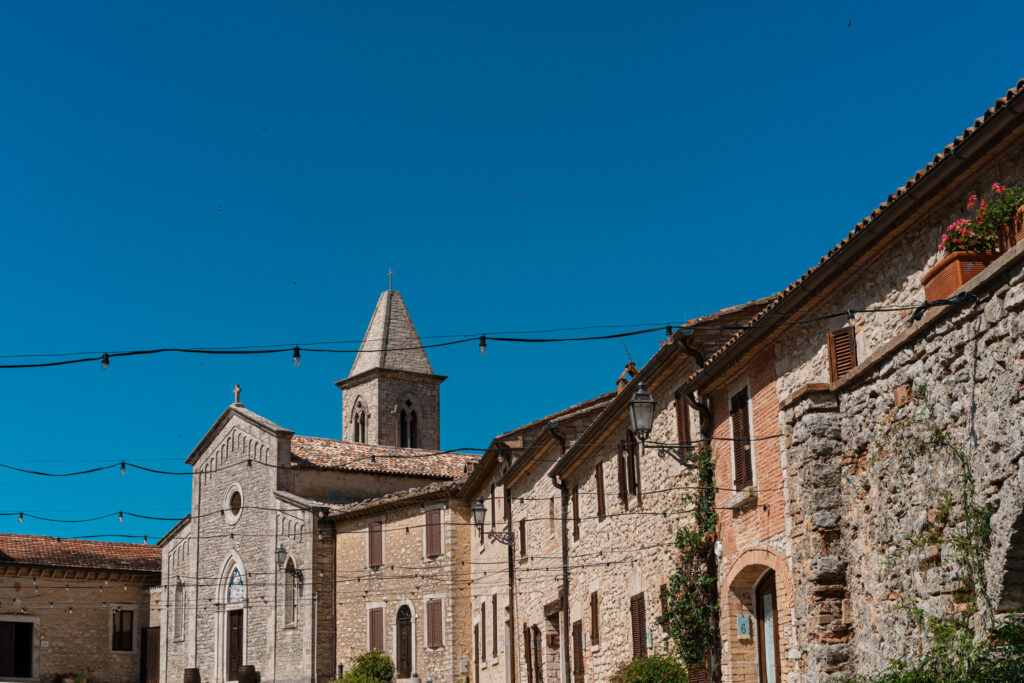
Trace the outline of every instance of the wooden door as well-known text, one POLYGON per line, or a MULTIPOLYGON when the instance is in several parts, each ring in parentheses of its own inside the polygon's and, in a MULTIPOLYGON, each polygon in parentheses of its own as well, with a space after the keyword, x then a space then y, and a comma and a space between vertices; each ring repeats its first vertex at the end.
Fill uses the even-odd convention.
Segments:
POLYGON ((759 660, 759 683, 781 683, 781 673, 778 638, 778 615, 774 572, 770 572, 758 585, 755 591, 755 597, 758 628, 759 660))
POLYGON ((228 612, 228 641, 227 654, 228 658, 227 669, 227 680, 238 680, 239 669, 243 662, 243 613, 241 609, 228 612))
POLYGON ((141 657, 142 679, 143 683, 159 683, 160 632, 160 627, 151 627, 142 630, 141 647, 141 657))
POLYGON ((397 617, 397 648, 396 677, 401 678, 407 678, 411 676, 412 668, 412 636, 411 613, 408 607, 404 606, 399 609, 397 617))

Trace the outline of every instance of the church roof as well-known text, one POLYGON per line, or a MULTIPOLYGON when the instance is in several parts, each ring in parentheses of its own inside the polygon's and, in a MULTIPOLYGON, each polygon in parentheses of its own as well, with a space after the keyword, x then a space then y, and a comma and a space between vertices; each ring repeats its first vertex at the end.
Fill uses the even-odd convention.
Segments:
POLYGON ((400 293, 389 289, 381 294, 349 375, 351 377, 373 369, 390 369, 432 375, 433 371, 419 337, 400 293))
POLYGON ((161 547, 139 544, 69 539, 62 539, 46 536, 0 533, 0 565, 22 565, 82 569, 93 569, 134 572, 161 572, 161 547))
POLYGON ((331 509, 330 518, 337 520, 354 517, 370 512, 374 512, 384 509, 391 509, 400 508, 411 504, 450 497, 455 495, 464 481, 463 480, 433 482, 427 485, 398 491, 367 499, 343 504, 327 503, 331 509))
POLYGON ((290 442, 293 467, 335 470, 442 479, 453 479, 461 476, 478 461, 479 455, 356 443, 323 438, 295 435, 290 442))

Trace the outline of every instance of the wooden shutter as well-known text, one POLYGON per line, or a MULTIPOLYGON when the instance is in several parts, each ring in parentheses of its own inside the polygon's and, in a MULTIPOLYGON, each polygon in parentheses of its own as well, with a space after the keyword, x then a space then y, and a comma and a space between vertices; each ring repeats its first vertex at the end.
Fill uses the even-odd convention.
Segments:
POLYGON ((625 450, 625 442, 620 442, 617 456, 618 476, 618 493, 619 497, 622 502, 624 507, 627 505, 628 494, 626 474, 626 466, 624 454, 625 450))
POLYGON ((600 643, 599 634, 599 601, 597 592, 592 592, 590 598, 591 626, 590 632, 591 636, 591 644, 596 645, 600 643))
POLYGON ((573 666, 574 680, 579 682, 584 680, 584 663, 582 622, 578 620, 572 624, 573 666))
POLYGON ((692 667, 687 669, 688 677, 688 683, 711 683, 711 678, 709 669, 705 666, 699 666, 697 667, 692 667))
POLYGON ((487 627, 487 604, 485 599, 481 604, 480 635, 480 646, 482 657, 486 660, 487 646, 487 641, 486 637, 487 627))
POLYGON ((744 389, 731 398, 730 414, 734 454, 735 480, 735 488, 740 489, 753 485, 753 481, 748 406, 748 391, 744 389))
POLYGON ((830 368, 830 380, 834 382, 850 373, 857 364, 857 359, 854 327, 847 327, 828 334, 828 345, 830 368))
POLYGON ((521 519, 519 523, 520 557, 526 557, 527 553, 526 523, 526 519, 521 519))
POLYGON ((572 494, 573 520, 573 540, 579 540, 580 536, 580 525, 579 504, 578 489, 574 488, 572 494))
POLYGON ((442 555, 441 546, 441 511, 436 509, 434 510, 429 510, 426 515, 426 526, 427 536, 426 541, 427 557, 432 558, 442 555))
POLYGON ((113 612, 113 627, 112 650, 117 651, 132 651, 133 621, 133 612, 125 610, 118 610, 113 612))
POLYGON ((443 646, 442 612, 440 599, 432 599, 427 601, 427 633, 428 647, 435 648, 443 646))
POLYGON ((369 563, 371 568, 377 568, 381 567, 383 563, 382 532, 382 526, 381 522, 371 522, 369 526, 369 563))
POLYGON ((626 450, 627 480, 628 494, 635 494, 637 491, 636 468, 636 446, 632 431, 627 431, 626 450))
POLYGON ((675 399, 678 444, 682 447, 684 453, 690 453, 693 449, 692 438, 690 429, 689 410, 687 399, 685 394, 681 392, 676 394, 675 399))
POLYGON ((496 512, 496 503, 495 486, 493 483, 490 488, 490 502, 491 524, 492 529, 495 528, 497 519, 496 512))
POLYGON ((597 504, 597 515, 599 521, 603 521, 606 516, 606 509, 604 487, 603 463, 598 463, 596 467, 595 477, 597 504))
POLYGON ((527 673, 527 683, 533 683, 532 649, 530 633, 529 628, 524 625, 523 635, 524 643, 524 651, 525 669, 527 673))
POLYGON ((661 615, 660 620, 663 630, 668 631, 668 614, 669 610, 668 587, 666 584, 661 584, 659 592, 660 597, 661 615))
POLYGON ((383 608, 370 609, 369 615, 370 619, 370 650, 384 650, 384 644, 383 608))
POLYGON ((512 500, 510 491, 508 488, 504 488, 503 491, 504 498, 503 513, 503 520, 507 521, 510 519, 511 501, 512 500))
POLYGON ((644 595, 641 593, 630 598, 630 607, 632 631, 633 643, 633 658, 647 657, 646 622, 646 610, 645 606, 644 595))

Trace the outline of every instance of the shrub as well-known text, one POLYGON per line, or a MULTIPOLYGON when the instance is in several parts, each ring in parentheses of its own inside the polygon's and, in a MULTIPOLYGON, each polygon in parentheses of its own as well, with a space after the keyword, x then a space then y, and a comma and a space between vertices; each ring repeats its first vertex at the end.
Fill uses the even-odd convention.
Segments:
POLYGON ((680 662, 666 655, 653 655, 648 657, 636 659, 627 663, 620 664, 616 672, 611 679, 611 683, 685 683, 687 679, 686 670, 680 662))
POLYGON ((394 673, 394 666, 390 657, 382 651, 374 650, 362 654, 355 658, 355 663, 352 669, 339 679, 335 683, 386 683, 392 680, 394 673))

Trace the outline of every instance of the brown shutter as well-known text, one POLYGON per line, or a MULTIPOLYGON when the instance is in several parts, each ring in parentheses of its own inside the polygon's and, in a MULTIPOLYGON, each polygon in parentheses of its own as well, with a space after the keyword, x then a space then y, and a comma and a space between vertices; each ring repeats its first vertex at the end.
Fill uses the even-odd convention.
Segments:
POLYGON ((573 520, 573 540, 579 540, 580 536, 580 527, 579 504, 578 489, 574 488, 572 494, 573 520))
POLYGON ((630 607, 633 643, 633 654, 634 658, 647 657, 646 624, 646 612, 644 598, 642 593, 631 597, 630 607))
POLYGON ((378 568, 382 566, 383 562, 382 558, 383 554, 382 549, 382 524, 379 522, 371 522, 369 529, 369 541, 370 545, 369 552, 369 563, 371 568, 378 568))
POLYGON ((573 661, 573 666, 574 680, 579 682, 584 680, 583 632, 581 621, 578 620, 572 624, 573 661))
POLYGON ((617 458, 618 474, 618 495, 624 506, 627 505, 628 494, 626 474, 626 465, 624 456, 625 446, 625 442, 620 442, 617 458))
POLYGON ((442 618, 441 599, 432 599, 427 601, 427 646, 431 648, 441 647, 443 644, 442 618))
POLYGON ((486 600, 481 603, 480 635, 480 639, 481 653, 483 658, 486 659, 487 647, 486 633, 487 631, 487 605, 486 600))
POLYGON ((442 554, 441 547, 441 511, 436 509, 434 510, 429 510, 426 515, 427 531, 427 556, 431 558, 437 557, 442 554))
POLYGON ((599 644, 599 615, 598 592, 592 592, 590 599, 591 623, 591 644, 595 645, 599 644))
POLYGON ((496 503, 495 486, 492 484, 490 488, 490 502, 491 524, 492 529, 495 528, 497 519, 496 512, 496 503))
POLYGON ((830 380, 834 382, 850 373, 857 364, 857 359, 855 337, 855 330, 851 327, 847 327, 828 334, 828 344, 830 367, 830 380))
POLYGON ((660 622, 664 631, 668 631, 668 620, 667 622, 669 608, 668 591, 668 586, 665 584, 661 584, 659 593, 660 597, 661 615, 660 622))
POLYGON ((384 645, 383 608, 375 608, 370 610, 370 650, 384 650, 384 645))
POLYGON ((524 625, 523 635, 524 641, 524 651, 525 669, 527 673, 527 683, 533 683, 532 649, 530 633, 529 628, 524 625))
POLYGON ((740 490, 753 484, 748 406, 748 399, 747 390, 743 389, 731 399, 730 415, 733 441, 735 474, 735 487, 740 490))
POLYGON ((521 519, 519 523, 520 557, 526 557, 527 553, 526 523, 526 519, 521 519))
POLYGON ((507 522, 510 518, 511 502, 511 494, 509 488, 504 488, 503 491, 504 497, 503 516, 503 520, 507 522))
POLYGON ((599 521, 603 521, 606 516, 606 509, 604 487, 603 463, 598 463, 596 467, 595 476, 597 503, 597 515, 599 521))
POLYGON ((690 432, 689 409, 685 393, 680 392, 676 394, 675 399, 677 426, 677 432, 678 442, 685 454, 693 450, 692 437, 690 432))
POLYGON ((692 667, 687 669, 688 677, 688 683, 711 683, 710 673, 707 667, 699 666, 697 667, 692 667))
POLYGON ((493 624, 492 637, 492 656, 497 658, 498 650, 498 620, 497 597, 496 595, 492 595, 492 620, 493 624))

